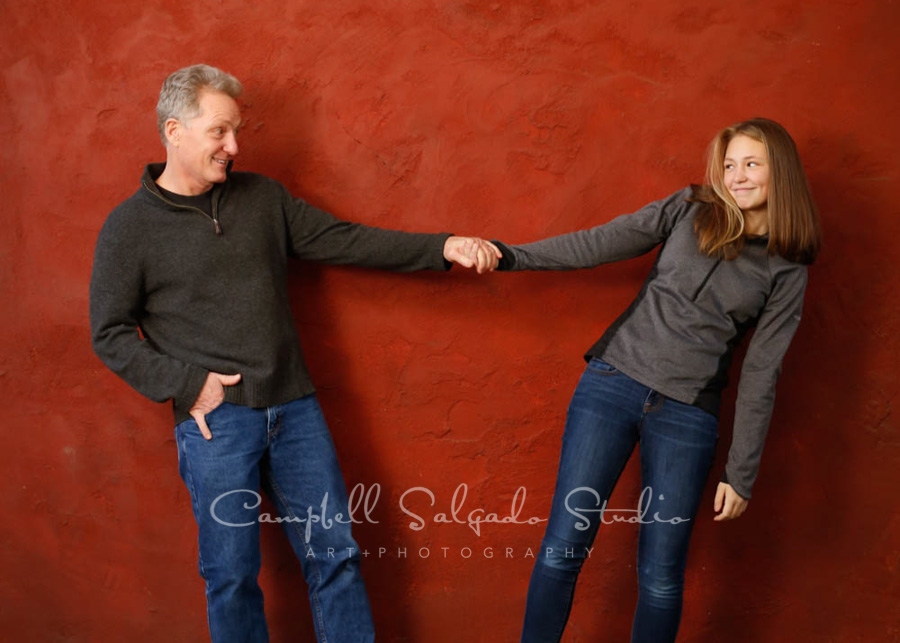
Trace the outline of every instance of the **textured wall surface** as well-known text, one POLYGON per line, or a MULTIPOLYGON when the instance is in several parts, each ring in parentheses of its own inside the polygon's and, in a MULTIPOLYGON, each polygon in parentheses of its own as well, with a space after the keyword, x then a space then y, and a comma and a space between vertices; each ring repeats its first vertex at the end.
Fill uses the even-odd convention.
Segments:
MULTIPOLYGON (((787 358, 761 474, 748 512, 736 522, 713 523, 713 484, 709 484, 692 542, 681 641, 898 641, 898 431, 892 408, 897 396, 898 274, 894 257, 900 249, 896 120, 899 5, 892 0, 722 2, 718 0, 447 2, 228 0, 52 3, 18 0, 0 4, 0 293, 3 473, 0 637, 20 641, 200 641, 206 636, 204 589, 196 570, 196 529, 177 470, 169 407, 146 401, 102 366, 89 347, 87 301, 93 245, 108 210, 134 191, 144 162, 163 160, 152 109, 166 73, 201 60, 224 68, 244 80, 246 127, 237 166, 273 176, 310 201, 352 221, 421 231, 448 230, 521 242, 600 223, 702 178, 704 148, 719 127, 760 114, 784 122, 799 144, 823 218, 827 248, 812 270, 802 324, 787 358)), ((475 276, 467 273, 401 275, 295 264, 291 287, 299 329, 349 484, 380 485, 380 497, 356 537, 370 553, 363 565, 381 641, 516 641, 540 525, 435 524, 460 484, 469 486, 461 515, 477 507, 509 515, 517 487, 528 489, 520 517, 547 517, 566 405, 583 366, 581 355, 636 294, 653 257, 576 273, 475 276), (407 496, 405 505, 430 521, 418 531, 399 507, 403 492, 419 485, 435 492, 434 507, 421 491, 407 496)), ((612 525, 604 529, 580 584, 566 641, 627 640, 635 597, 636 526, 612 525)), ((263 525, 263 577, 273 641, 313 641, 301 570, 277 525, 263 525)), ((640 490, 639 469, 631 461, 609 506, 633 508, 640 490)), ((726 400, 715 477, 720 473, 729 440, 733 391, 726 400)))

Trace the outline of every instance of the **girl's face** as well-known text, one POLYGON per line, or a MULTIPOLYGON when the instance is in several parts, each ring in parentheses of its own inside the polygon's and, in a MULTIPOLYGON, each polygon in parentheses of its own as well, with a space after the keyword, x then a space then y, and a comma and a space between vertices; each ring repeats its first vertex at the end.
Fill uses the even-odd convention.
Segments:
POLYGON ((770 171, 766 149, 762 142, 745 135, 739 134, 732 138, 726 149, 724 163, 724 184, 743 212, 766 214, 770 171))

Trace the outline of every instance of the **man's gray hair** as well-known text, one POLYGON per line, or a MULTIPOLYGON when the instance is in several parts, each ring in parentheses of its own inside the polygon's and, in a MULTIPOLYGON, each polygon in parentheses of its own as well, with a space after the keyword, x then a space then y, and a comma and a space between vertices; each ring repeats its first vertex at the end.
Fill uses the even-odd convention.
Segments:
POLYGON ((157 121, 159 134, 163 145, 167 145, 165 130, 166 121, 172 117, 184 123, 199 114, 199 96, 201 91, 205 89, 224 92, 232 98, 237 98, 242 92, 242 85, 235 77, 217 68, 202 63, 180 69, 167 77, 162 86, 157 106, 157 121))

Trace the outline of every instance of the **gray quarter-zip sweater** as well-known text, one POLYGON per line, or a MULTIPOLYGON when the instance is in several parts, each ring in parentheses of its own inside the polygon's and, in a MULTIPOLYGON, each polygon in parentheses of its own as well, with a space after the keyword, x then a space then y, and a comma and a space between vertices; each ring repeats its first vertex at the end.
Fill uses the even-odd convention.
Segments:
POLYGON ((176 423, 185 420, 210 371, 243 375, 239 384, 225 388, 225 401, 252 407, 264 407, 284 403, 315 391, 304 362, 287 289, 287 257, 337 264, 349 264, 402 271, 448 269, 442 249, 449 234, 416 234, 376 228, 340 220, 294 197, 278 182, 254 173, 230 172, 226 181, 213 187, 210 213, 166 199, 155 184, 165 164, 150 164, 146 169, 137 192, 110 213, 98 236, 90 285, 90 312, 93 348, 102 361, 136 390, 154 401, 172 400, 176 423))
POLYGON ((503 254, 500 270, 566 270, 592 267, 641 255, 662 244, 651 271, 636 299, 589 350, 586 357, 598 356, 637 381, 673 399, 700 407, 717 416, 734 347, 750 328, 755 327, 741 370, 731 446, 723 478, 743 497, 750 499, 771 417, 782 360, 800 320, 808 268, 768 253, 766 238, 749 239, 738 257, 728 262, 699 253, 693 219, 704 204, 687 201, 692 188, 685 188, 632 214, 623 215, 601 226, 522 245, 499 245, 503 254))

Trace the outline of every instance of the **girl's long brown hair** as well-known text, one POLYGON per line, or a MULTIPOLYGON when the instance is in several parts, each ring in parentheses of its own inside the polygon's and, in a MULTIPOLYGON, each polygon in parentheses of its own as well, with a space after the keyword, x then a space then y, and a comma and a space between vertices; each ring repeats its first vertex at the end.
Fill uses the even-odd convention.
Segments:
POLYGON ((768 234, 768 249, 770 254, 778 254, 790 261, 809 265, 813 263, 821 248, 821 231, 818 215, 795 143, 785 129, 774 121, 762 118, 754 118, 728 127, 719 132, 709 147, 706 185, 695 186, 692 200, 709 204, 697 214, 695 225, 700 251, 709 255, 729 260, 737 257, 744 245, 744 215, 724 184, 724 156, 729 143, 736 135, 744 135, 762 142, 766 148, 770 170, 767 204, 768 234))

